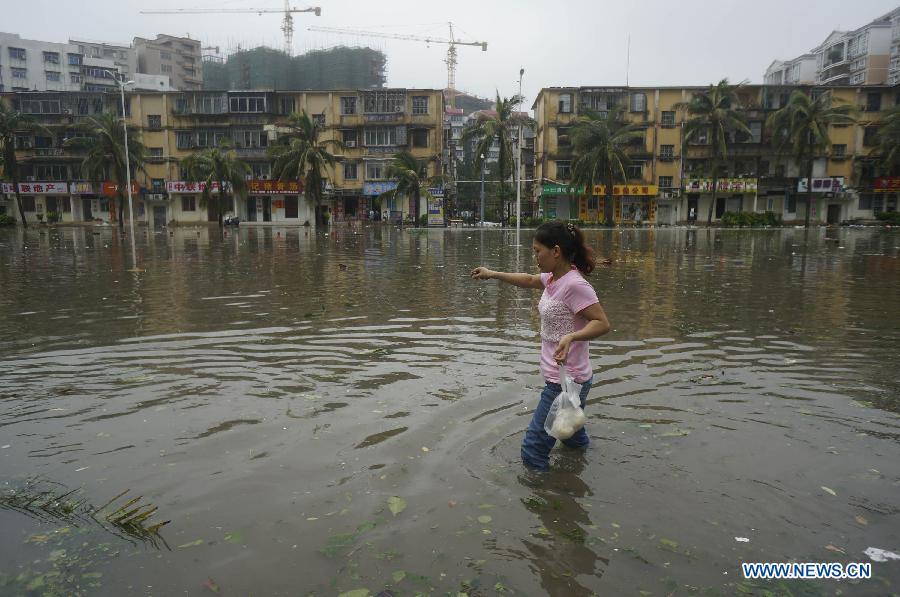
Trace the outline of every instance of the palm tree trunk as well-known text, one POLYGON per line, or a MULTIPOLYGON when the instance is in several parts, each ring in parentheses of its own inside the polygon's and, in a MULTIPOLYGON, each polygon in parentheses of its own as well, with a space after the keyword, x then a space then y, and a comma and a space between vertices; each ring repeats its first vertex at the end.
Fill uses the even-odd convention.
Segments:
POLYGON ((805 222, 805 228, 809 228, 810 224, 812 201, 812 194, 813 190, 812 185, 812 180, 814 157, 814 145, 812 141, 812 135, 807 132, 809 136, 809 163, 807 173, 807 190, 805 222))
POLYGON ((220 228, 223 228, 223 214, 222 205, 225 195, 225 190, 224 181, 220 180, 219 183, 219 193, 216 201, 217 207, 217 214, 218 224, 220 228))
POLYGON ((611 168, 608 172, 608 177, 606 181, 606 199, 604 205, 604 212, 605 226, 610 227, 614 226, 614 208, 613 203, 614 199, 613 190, 613 177, 611 168))
POLYGON ((712 187, 712 195, 710 205, 708 210, 707 227, 710 227, 713 215, 713 212, 717 199, 718 168, 716 163, 713 170, 712 187))
POLYGON ((19 185, 17 173, 17 167, 15 163, 13 163, 10 169, 12 182, 16 197, 17 205, 22 222, 23 228, 27 228, 27 222, 25 218, 25 213, 19 189, 19 185))
POLYGON ((418 226, 419 215, 420 207, 420 189, 416 186, 414 193, 414 198, 415 210, 414 217, 413 222, 414 220, 414 226, 418 226))

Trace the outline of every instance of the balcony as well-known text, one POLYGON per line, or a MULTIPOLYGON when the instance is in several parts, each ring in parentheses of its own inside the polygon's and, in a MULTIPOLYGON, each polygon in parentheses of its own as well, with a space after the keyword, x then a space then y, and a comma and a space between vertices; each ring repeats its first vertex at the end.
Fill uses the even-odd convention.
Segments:
POLYGON ((235 150, 238 155, 245 158, 263 158, 267 157, 268 148, 264 147, 236 147, 235 150))

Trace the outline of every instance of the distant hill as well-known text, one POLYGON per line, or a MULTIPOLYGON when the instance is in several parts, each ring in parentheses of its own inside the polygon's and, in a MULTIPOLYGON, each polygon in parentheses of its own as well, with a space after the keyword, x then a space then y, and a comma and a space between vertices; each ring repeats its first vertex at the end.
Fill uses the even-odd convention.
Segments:
POLYGON ((385 85, 386 56, 382 52, 368 48, 338 47, 326 50, 315 51, 299 56, 291 57, 280 51, 264 47, 232 53, 224 63, 203 62, 204 90, 273 89, 307 90, 322 89, 348 89, 381 87, 385 85))

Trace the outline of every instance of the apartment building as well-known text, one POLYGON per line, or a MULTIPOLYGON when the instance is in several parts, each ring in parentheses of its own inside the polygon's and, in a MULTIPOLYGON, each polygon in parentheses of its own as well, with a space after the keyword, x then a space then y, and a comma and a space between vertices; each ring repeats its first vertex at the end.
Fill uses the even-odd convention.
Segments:
POLYGON ((134 38, 133 45, 136 56, 138 71, 146 74, 166 76, 170 78, 172 88, 184 91, 203 89, 201 45, 199 41, 189 38, 160 34, 153 40, 138 37, 134 38))
MULTIPOLYGON (((341 140, 346 148, 333 171, 326 172, 325 199, 318 209, 328 212, 332 221, 368 219, 372 212, 394 219, 407 218, 413 211, 412 198, 381 199, 382 193, 396 187, 396 182, 387 179, 386 170, 395 153, 406 149, 426 164, 429 177, 442 172, 442 133, 443 99, 440 90, 414 89, 368 90, 320 91, 149 92, 129 93, 126 97, 126 114, 129 124, 139 129, 148 154, 146 166, 135 178, 135 218, 152 225, 216 221, 212 201, 204 206, 202 186, 190 180, 180 163, 184 158, 227 139, 252 169, 247 191, 225 208, 249 223, 315 224, 317 207, 304 191, 301 181, 273 179, 268 147, 290 131, 285 127, 288 115, 305 110, 324 127, 323 139, 341 140)), ((118 111, 119 93, 56 93, 20 92, 0 94, 1 100, 33 116, 45 127, 45 131, 24 133, 16 138, 20 168, 20 192, 24 195, 27 219, 36 221, 38 213, 59 212, 63 221, 115 220, 114 190, 108 181, 86 181, 80 173, 81 156, 66 148, 63 140, 78 133, 78 125, 84 118, 106 111, 118 111)), ((16 214, 12 185, 4 183, 0 211, 16 214)), ((430 213, 443 219, 440 200, 419 205, 419 216, 430 213)), ((441 188, 432 193, 440 197, 441 188)))
MULTIPOLYGON (((665 224, 704 222, 712 199, 709 139, 701 134, 686 144, 682 127, 689 116, 678 106, 706 88, 694 87, 555 87, 542 89, 533 105, 537 126, 535 150, 536 176, 540 182, 532 198, 535 211, 546 217, 570 218, 593 222, 603 221, 607 189, 599 185, 590 191, 570 186, 572 162, 571 125, 585 108, 602 114, 615 105, 625 107, 627 120, 640 126, 645 134, 626 150, 630 157, 625 180, 618 181, 613 190, 614 221, 665 224)), ((835 223, 854 218, 872 218, 880 211, 896 211, 897 200, 891 180, 876 178, 872 152, 876 144, 877 123, 883 110, 900 103, 898 90, 885 86, 825 87, 743 86, 739 95, 751 133, 730 140, 724 173, 720 174, 713 220, 718 221, 725 212, 776 212, 787 222, 802 222, 805 217, 805 181, 796 163, 776 154, 764 129, 767 116, 784 105, 795 88, 810 93, 831 93, 833 97, 860 107, 861 116, 857 124, 829 129, 831 145, 815 157, 813 187, 815 198, 811 220, 820 223, 835 223)))

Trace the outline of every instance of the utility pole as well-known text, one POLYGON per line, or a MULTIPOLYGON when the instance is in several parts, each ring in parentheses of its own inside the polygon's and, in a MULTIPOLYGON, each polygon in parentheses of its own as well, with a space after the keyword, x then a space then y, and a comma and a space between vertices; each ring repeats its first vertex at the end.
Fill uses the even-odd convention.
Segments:
POLYGON ((483 152, 480 156, 480 160, 479 165, 481 172, 480 204, 480 226, 484 226, 484 206, 485 202, 484 181, 484 156, 483 152))
MULTIPOLYGON (((516 203, 516 241, 515 246, 521 246, 520 238, 521 220, 521 163, 523 136, 522 131, 524 123, 520 122, 518 126, 517 160, 516 203)), ((524 68, 520 68, 518 97, 519 97, 519 110, 521 113, 522 91, 522 78, 524 74, 524 68)))

